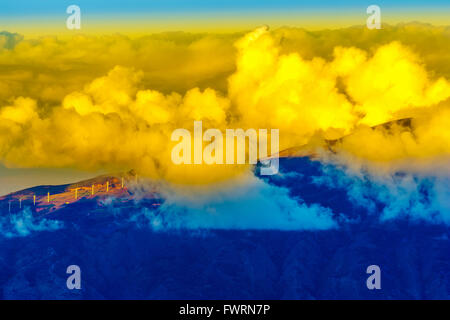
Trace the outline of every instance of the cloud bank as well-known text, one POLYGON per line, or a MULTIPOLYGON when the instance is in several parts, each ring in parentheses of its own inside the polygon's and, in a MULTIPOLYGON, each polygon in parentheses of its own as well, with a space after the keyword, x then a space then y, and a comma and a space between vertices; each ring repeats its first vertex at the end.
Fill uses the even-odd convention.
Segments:
POLYGON ((307 144, 318 140, 350 137, 339 141, 335 149, 372 161, 389 162, 401 159, 421 159, 425 161, 450 155, 449 123, 450 71, 448 65, 450 34, 448 29, 425 25, 412 24, 387 27, 378 33, 362 28, 353 28, 315 32, 288 28, 271 31, 264 27, 245 34, 216 35, 173 33, 134 38, 119 35, 107 36, 76 36, 67 40, 53 37, 25 40, 12 33, 1 33, 0 61, 5 70, 0 79, 0 160, 8 167, 58 167, 113 171, 135 169, 140 175, 180 183, 205 183, 227 179, 246 170, 243 166, 175 166, 170 159, 170 133, 177 128, 191 129, 195 120, 202 120, 205 128, 275 128, 280 130, 280 149, 307 144), (369 128, 401 118, 413 118, 410 129, 390 128, 389 134, 382 130, 369 128))

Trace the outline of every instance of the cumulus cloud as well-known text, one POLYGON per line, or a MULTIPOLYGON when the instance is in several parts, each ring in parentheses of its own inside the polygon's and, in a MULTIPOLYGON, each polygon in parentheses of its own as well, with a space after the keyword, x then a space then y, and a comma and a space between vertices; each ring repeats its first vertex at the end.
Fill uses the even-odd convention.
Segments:
POLYGON ((103 76, 118 65, 143 71, 141 86, 167 93, 174 92, 184 92, 197 86, 202 88, 213 87, 223 91, 226 87, 226 75, 234 71, 234 50, 233 43, 241 34, 194 34, 179 32, 153 34, 140 37, 131 37, 117 34, 92 36, 80 34, 69 38, 60 38, 53 36, 23 39, 20 35, 7 32, 0 32, 0 62, 2 69, 0 76, 0 100, 6 100, 14 96, 25 96, 48 103, 57 104, 67 95, 82 88, 92 80, 103 76))
POLYGON ((251 128, 280 129, 280 150, 325 139, 338 139, 334 149, 375 161, 442 157, 450 154, 449 137, 449 72, 437 68, 439 61, 424 47, 431 31, 440 50, 448 47, 449 30, 430 26, 409 26, 387 27, 378 39, 362 27, 309 33, 304 30, 285 28, 271 31, 264 27, 243 35, 163 34, 137 38, 122 36, 76 36, 67 40, 51 37, 16 41, 0 50, 0 63, 9 66, 0 80, 0 160, 9 167, 64 167, 91 170, 122 171, 133 169, 147 177, 181 183, 207 183, 230 178, 245 171, 248 167, 227 165, 174 165, 171 160, 171 133, 178 128, 192 129, 194 120, 203 120, 204 129, 251 128), (383 127, 369 128, 401 118, 413 118, 410 129, 391 127, 389 133, 383 127), (345 35, 353 34, 354 43, 349 43, 345 35), (416 37, 411 37, 412 31, 418 32, 416 37))
POLYGON ((398 167, 402 166, 411 168, 413 165, 417 168, 423 167, 424 170, 437 164, 438 160, 449 161, 450 153, 450 106, 437 106, 430 112, 425 112, 407 120, 374 127, 360 126, 353 131, 351 135, 337 141, 332 147, 333 150, 343 153, 349 154, 359 158, 370 160, 379 164, 383 163, 392 167, 394 163, 398 167))

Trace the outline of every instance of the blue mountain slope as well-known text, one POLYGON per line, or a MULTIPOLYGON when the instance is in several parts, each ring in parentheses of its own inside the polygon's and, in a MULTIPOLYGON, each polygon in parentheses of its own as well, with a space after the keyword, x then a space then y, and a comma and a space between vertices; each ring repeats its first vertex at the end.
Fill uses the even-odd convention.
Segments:
MULTIPOLYGON (((153 230, 140 212, 144 209, 159 214, 154 199, 137 202, 123 201, 112 209, 96 199, 84 199, 47 214, 34 212, 33 206, 10 214, 26 216, 26 209, 33 216, 33 224, 27 235, 0 236, 0 298, 39 299, 238 299, 444 299, 450 298, 450 254, 449 229, 445 224, 420 222, 406 217, 381 222, 376 210, 371 212, 350 200, 346 188, 332 188, 314 183, 313 177, 321 174, 321 164, 305 158, 282 159, 279 164, 284 177, 264 177, 268 183, 288 188, 291 196, 306 204, 318 203, 332 210, 337 219, 345 221, 336 228, 318 231, 236 230, 153 230), (82 271, 82 290, 68 290, 66 286, 66 267, 73 264, 79 265, 82 271), (366 286, 366 267, 373 264, 379 265, 382 273, 381 290, 368 290, 366 286), (53 229, 51 222, 59 222, 53 229)), ((9 214, 2 203, 2 219, 9 214)), ((3 233, 7 232, 8 224, 3 222, 3 233)))

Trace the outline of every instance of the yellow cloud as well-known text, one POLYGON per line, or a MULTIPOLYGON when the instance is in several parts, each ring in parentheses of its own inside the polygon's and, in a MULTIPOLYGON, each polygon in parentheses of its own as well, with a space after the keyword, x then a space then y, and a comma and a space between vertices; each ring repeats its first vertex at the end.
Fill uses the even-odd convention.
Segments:
POLYGON ((450 39, 444 30, 428 26, 413 37, 409 28, 396 26, 383 29, 378 37, 366 30, 355 28, 314 32, 287 28, 271 31, 264 27, 243 35, 162 34, 132 39, 124 36, 79 36, 63 40, 52 37, 20 41, 12 47, 0 49, 0 64, 6 69, 0 80, 0 160, 9 166, 28 167, 72 167, 88 170, 120 171, 133 169, 148 177, 178 182, 201 183, 224 179, 246 170, 246 166, 226 165, 174 165, 171 160, 171 133, 178 128, 192 129, 194 120, 202 120, 204 128, 280 129, 280 150, 323 139, 342 139, 335 145, 336 151, 343 151, 365 159, 384 162, 408 158, 430 158, 450 154, 449 114, 450 72, 440 58, 435 58, 423 42, 431 29, 439 49, 449 48, 450 39), (402 117, 413 118, 410 128, 392 126, 388 131, 382 126, 369 128, 402 117), (353 35, 354 43, 349 43, 348 34, 353 35))
POLYGON ((392 120, 399 111, 425 106, 429 107, 447 99, 450 95, 450 84, 442 77, 436 80, 430 80, 428 74, 416 55, 398 42, 393 42, 377 49, 373 57, 367 59, 364 53, 359 50, 338 48, 335 52, 335 57, 339 73, 344 79, 346 90, 351 98, 357 103, 355 110, 363 115, 360 122, 369 125, 375 125, 392 120), (350 58, 353 63, 349 62, 350 58))

